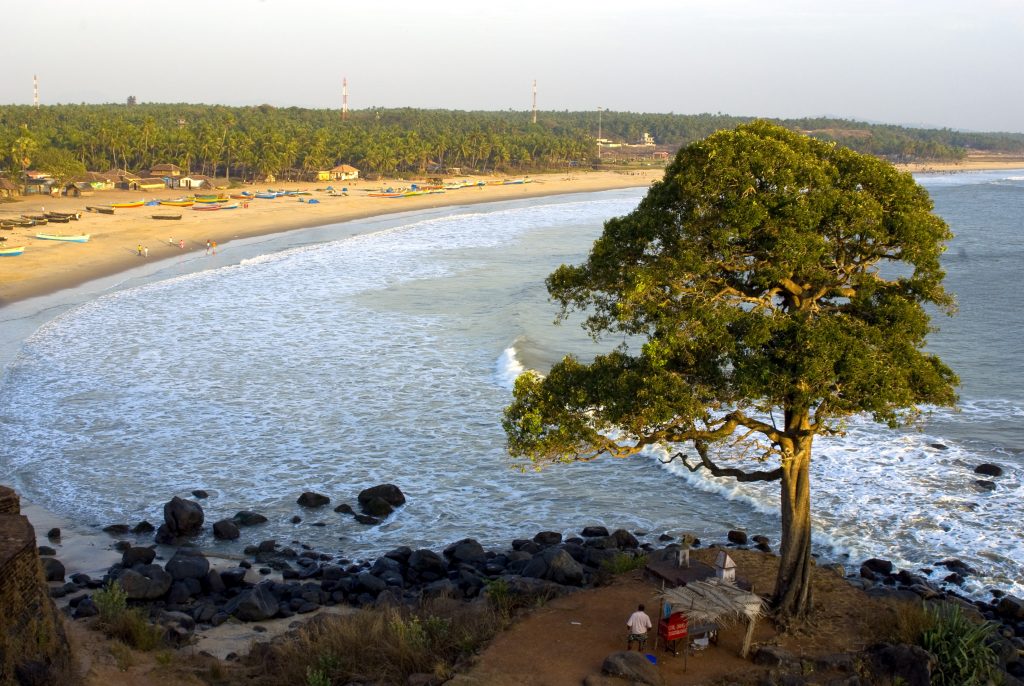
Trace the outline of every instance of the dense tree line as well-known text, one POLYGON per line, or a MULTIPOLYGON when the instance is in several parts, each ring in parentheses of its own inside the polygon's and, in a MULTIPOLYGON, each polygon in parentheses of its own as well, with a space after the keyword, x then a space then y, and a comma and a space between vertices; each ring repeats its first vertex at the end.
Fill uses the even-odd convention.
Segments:
MULTIPOLYGON (((107 105, 0 106, 0 166, 14 172, 30 165, 69 178, 84 169, 103 170, 117 167, 139 172, 160 163, 174 163, 190 171, 215 176, 251 177, 308 173, 346 162, 370 175, 423 174, 435 168, 509 172, 552 170, 591 162, 596 152, 594 140, 599 129, 605 137, 626 142, 637 142, 646 131, 662 146, 674 149, 750 119, 719 114, 681 115, 620 112, 542 112, 534 125, 529 113, 404 109, 354 110, 344 122, 337 110, 173 104, 107 105)), ((956 160, 969 149, 1024 153, 1024 134, 977 134, 950 130, 918 129, 827 119, 783 120, 782 125, 895 161, 956 160)))

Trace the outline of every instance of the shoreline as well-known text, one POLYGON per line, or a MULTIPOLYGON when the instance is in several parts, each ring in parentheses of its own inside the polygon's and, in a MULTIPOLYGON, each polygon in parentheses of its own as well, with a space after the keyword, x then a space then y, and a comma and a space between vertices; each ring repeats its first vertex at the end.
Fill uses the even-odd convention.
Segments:
MULTIPOLYGON (((370 198, 368 193, 384 187, 407 187, 413 182, 402 180, 331 182, 337 188, 348 187, 346 197, 313 191, 317 204, 301 202, 292 196, 268 200, 254 199, 236 211, 194 212, 191 208, 145 207, 117 209, 113 215, 86 212, 84 207, 136 200, 171 199, 188 193, 180 189, 160 192, 120 191, 101 191, 88 198, 29 196, 14 202, 0 204, 0 219, 45 211, 82 212, 81 220, 42 229, 33 227, 2 231, 6 247, 26 247, 25 254, 0 261, 0 308, 22 301, 76 287, 104 277, 110 277, 168 257, 204 254, 207 240, 217 242, 219 252, 232 241, 416 211, 549 196, 647 186, 662 177, 662 168, 631 172, 581 172, 573 175, 549 174, 528 177, 531 183, 472 187, 443 193, 404 198, 370 198), (90 241, 81 245, 35 239, 39 230, 68 234, 89 233, 90 241), (179 221, 152 220, 153 212, 181 214, 179 221), (148 249, 148 257, 139 257, 137 247, 148 249)), ((323 186, 310 183, 266 184, 276 189, 305 190, 323 186)), ((493 177, 458 177, 472 182, 497 180, 493 177)), ((257 191, 262 186, 247 186, 244 190, 257 191)))

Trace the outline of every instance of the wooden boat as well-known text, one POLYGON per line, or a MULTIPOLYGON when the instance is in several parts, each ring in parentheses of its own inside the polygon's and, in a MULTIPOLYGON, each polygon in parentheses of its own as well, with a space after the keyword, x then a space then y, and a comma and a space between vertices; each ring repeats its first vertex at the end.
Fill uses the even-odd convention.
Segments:
POLYGON ((156 220, 180 220, 182 216, 179 212, 179 214, 155 214, 151 217, 156 220))
POLYGON ((277 198, 279 194, 272 192, 260 192, 255 194, 254 198, 265 199, 273 199, 277 198))
POLYGON ((82 214, 78 212, 69 212, 71 213, 64 212, 50 211, 45 213, 45 215, 48 219, 59 218, 66 218, 70 220, 80 220, 82 214))
POLYGON ((31 226, 37 226, 44 225, 48 223, 48 221, 45 216, 41 215, 22 215, 23 219, 31 221, 31 226))
POLYGON ((90 234, 75 235, 51 234, 40 233, 35 235, 35 238, 45 240, 54 240, 68 242, 84 243, 88 241, 90 237, 90 234))
POLYGON ((202 204, 200 205, 194 205, 191 209, 195 211, 214 211, 222 209, 220 204, 202 204))
POLYGON ((0 222, 0 227, 5 229, 12 230, 15 228, 19 228, 30 227, 34 225, 34 221, 29 219, 19 218, 13 218, 11 219, 6 219, 0 222))
POLYGON ((374 197, 395 198, 404 197, 404 193, 400 192, 384 192, 380 193, 369 193, 367 197, 374 197))
POLYGON ((175 200, 163 200, 158 203, 161 205, 167 206, 182 207, 189 207, 193 206, 195 201, 190 199, 179 199, 175 200))
POLYGON ((17 256, 22 255, 24 251, 24 247, 12 247, 10 248, 0 248, 0 256, 17 256))
POLYGON ((121 203, 111 203, 109 207, 116 208, 134 208, 143 206, 146 202, 142 200, 129 202, 121 203))
POLYGON ((195 203, 203 203, 207 204, 227 202, 229 198, 225 196, 196 196, 194 200, 195 203))
POLYGON ((87 206, 86 209, 87 211, 111 215, 114 214, 115 209, 111 206, 87 206))
POLYGON ((236 202, 234 203, 224 204, 220 205, 220 210, 228 210, 237 209, 241 206, 236 202))
POLYGON ((57 216, 47 216, 46 219, 48 223, 60 223, 65 224, 71 221, 71 217, 57 216))
POLYGON ((254 196, 250 195, 247 193, 242 193, 240 194, 231 194, 229 199, 244 200, 248 200, 253 198, 254 196))

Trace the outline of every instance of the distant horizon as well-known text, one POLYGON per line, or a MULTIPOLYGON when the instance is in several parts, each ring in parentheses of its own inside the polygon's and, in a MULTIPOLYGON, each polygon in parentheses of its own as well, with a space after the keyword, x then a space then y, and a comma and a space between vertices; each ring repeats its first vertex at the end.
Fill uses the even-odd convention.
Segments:
MULTIPOLYGON (((624 110, 601 108, 603 112, 667 116, 698 116, 709 115, 742 118, 782 121, 805 119, 825 119, 877 126, 893 126, 912 129, 939 130, 951 130, 965 133, 1008 134, 1024 135, 1024 130, 977 129, 937 124, 860 119, 850 116, 830 114, 807 114, 781 117, 763 114, 737 114, 719 111, 687 112, 624 110)), ((267 106, 277 109, 299 109, 341 112, 339 107, 314 107, 295 104, 277 104, 270 102, 250 104, 236 104, 212 102, 160 101, 138 101, 134 105, 188 106, 242 108, 255 108, 267 106)), ((521 114, 528 117, 533 110, 509 108, 500 109, 445 107, 425 107, 409 105, 371 106, 361 108, 349 107, 349 112, 371 112, 379 110, 403 110, 504 113, 521 114)), ((129 106, 125 101, 111 102, 68 102, 50 103, 40 102, 40 107, 81 106, 129 106)), ((599 110, 577 109, 546 109, 538 107, 538 115, 545 112, 558 113, 580 113, 593 112, 596 117, 599 110)), ((13 102, 9 103, 0 103, 0 107, 10 106, 31 107, 32 103, 13 102)))

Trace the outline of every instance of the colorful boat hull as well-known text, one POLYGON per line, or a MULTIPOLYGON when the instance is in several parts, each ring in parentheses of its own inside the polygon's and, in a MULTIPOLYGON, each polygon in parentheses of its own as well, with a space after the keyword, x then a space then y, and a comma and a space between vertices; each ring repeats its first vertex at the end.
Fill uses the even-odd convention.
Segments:
POLYGON ((90 234, 76 235, 48 234, 39 233, 35 235, 35 238, 45 240, 52 240, 68 242, 85 243, 90 239, 90 234))
POLYGON ((17 256, 22 255, 24 251, 24 247, 12 247, 10 248, 0 248, 0 256, 17 256))

